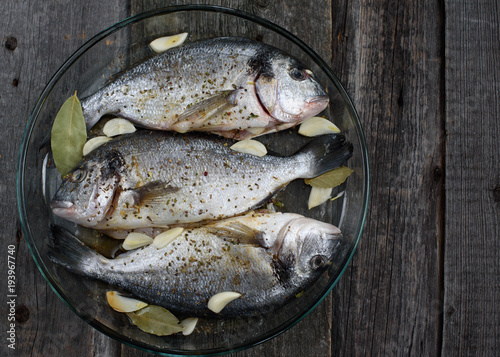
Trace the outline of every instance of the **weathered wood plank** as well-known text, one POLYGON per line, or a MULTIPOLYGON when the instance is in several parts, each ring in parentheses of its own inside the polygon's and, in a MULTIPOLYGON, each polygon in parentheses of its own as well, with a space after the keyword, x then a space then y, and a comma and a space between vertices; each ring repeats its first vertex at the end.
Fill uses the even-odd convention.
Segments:
POLYGON ((447 115, 446 186, 445 268, 443 355, 496 355, 500 347, 500 134, 500 126, 498 118, 500 114, 500 12, 497 1, 460 2, 445 1, 446 20, 446 111, 447 115))
POLYGON ((55 295, 38 270, 21 235, 15 193, 18 152, 25 125, 30 111, 46 83, 66 58, 91 36, 125 15, 119 1, 92 2, 92 4, 63 0, 39 2, 21 1, 3 3, 4 16, 0 18, 2 45, 0 51, 0 61, 2 65, 0 72, 0 121, 3 128, 0 132, 1 151, 0 158, 2 165, 0 184, 2 223, 0 238, 4 250, 0 257, 3 277, 1 300, 2 331, 7 329, 6 276, 7 245, 12 244, 16 246, 16 350, 9 349, 3 337, 0 346, 0 354, 4 356, 92 355, 93 338, 96 332, 75 314, 55 295))
POLYGON ((342 1, 333 3, 333 64, 352 97, 361 117, 367 138, 371 162, 371 209, 361 243, 348 271, 333 294, 333 355, 435 355, 439 337, 439 270, 440 248, 443 157, 443 139, 441 103, 441 66, 440 11, 438 2, 364 1, 342 1))

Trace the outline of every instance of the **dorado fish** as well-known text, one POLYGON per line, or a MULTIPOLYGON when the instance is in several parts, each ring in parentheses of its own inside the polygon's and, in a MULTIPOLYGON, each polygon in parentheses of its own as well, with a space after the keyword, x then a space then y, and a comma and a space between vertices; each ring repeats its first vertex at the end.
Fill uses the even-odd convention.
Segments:
POLYGON ((276 48, 262 43, 242 38, 215 38, 191 43, 170 50, 146 60, 126 71, 94 94, 81 101, 88 129, 93 126, 103 114, 113 114, 127 119, 144 128, 182 132, 193 131, 207 131, 227 137, 242 139, 272 131, 286 129, 324 110, 329 100, 327 94, 313 73, 297 60, 276 48))
POLYGON ((72 171, 63 178, 63 182, 51 201, 52 210, 54 214, 84 226, 102 230, 111 229, 131 229, 147 227, 160 227, 221 219, 243 213, 263 204, 291 181, 300 178, 311 178, 344 164, 352 154, 352 145, 346 141, 343 135, 328 135, 317 137, 292 156, 286 157, 267 155, 259 157, 231 150, 226 139, 202 134, 178 134, 161 131, 143 131, 116 138, 93 151, 72 171))
POLYGON ((221 221, 205 226, 185 231, 166 247, 158 249, 151 245, 125 253, 114 259, 107 259, 86 246, 68 232, 57 227, 53 228, 53 247, 48 254, 51 260, 77 274, 100 280, 119 287, 152 304, 162 306, 173 312, 194 316, 214 315, 207 309, 207 301, 215 294, 227 291, 237 292, 243 295, 224 308, 218 316, 231 317, 250 316, 269 312, 283 305, 309 286, 328 266, 338 251, 342 238, 340 230, 335 226, 291 213, 254 213, 221 221))

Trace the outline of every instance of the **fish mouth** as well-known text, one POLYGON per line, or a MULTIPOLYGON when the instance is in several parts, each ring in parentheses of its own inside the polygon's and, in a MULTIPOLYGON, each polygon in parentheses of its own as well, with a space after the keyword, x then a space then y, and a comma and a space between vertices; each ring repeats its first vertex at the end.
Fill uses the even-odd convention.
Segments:
POLYGON ((326 105, 328 105, 329 100, 329 96, 327 95, 319 95, 305 101, 307 102, 305 103, 309 104, 322 106, 326 107, 326 105))
POLYGON ((74 217, 75 212, 75 208, 73 203, 68 201, 64 201, 52 200, 50 204, 53 213, 58 216, 69 220, 70 218, 74 217))
POLYGON ((328 104, 330 99, 328 95, 321 94, 305 100, 304 105, 302 109, 300 114, 295 116, 296 121, 301 121, 319 114, 321 112, 326 108, 328 104))
POLYGON ((304 112, 318 112, 315 115, 320 112, 324 110, 327 106, 329 102, 329 96, 327 95, 319 95, 305 101, 306 103, 305 107, 304 112))

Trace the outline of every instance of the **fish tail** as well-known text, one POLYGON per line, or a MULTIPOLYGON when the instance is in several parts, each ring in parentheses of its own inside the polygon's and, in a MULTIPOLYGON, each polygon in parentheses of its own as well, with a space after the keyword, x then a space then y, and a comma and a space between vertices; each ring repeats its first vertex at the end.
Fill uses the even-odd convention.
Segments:
POLYGON ((347 141, 344 135, 340 134, 334 134, 332 135, 322 135, 311 141, 307 144, 299 151, 298 155, 305 155, 307 161, 310 165, 307 178, 312 178, 339 167, 345 164, 353 154, 353 145, 347 141))
POLYGON ((98 92, 97 94, 92 95, 81 100, 81 104, 87 129, 90 130, 100 119, 102 115, 100 112, 102 99, 98 92))
POLYGON ((97 272, 99 267, 106 258, 102 256, 88 247, 72 234, 61 227, 52 224, 51 231, 52 245, 49 247, 48 256, 52 262, 63 267, 76 274, 87 276, 94 276, 97 272))

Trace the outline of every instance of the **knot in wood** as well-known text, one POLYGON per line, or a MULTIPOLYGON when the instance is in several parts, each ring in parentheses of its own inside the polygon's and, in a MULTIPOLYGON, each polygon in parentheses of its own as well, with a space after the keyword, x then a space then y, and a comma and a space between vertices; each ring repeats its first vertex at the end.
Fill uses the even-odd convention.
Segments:
POLYGON ((12 36, 10 36, 6 39, 5 46, 8 50, 13 51, 17 48, 18 43, 16 38, 12 36))
POLYGON ((30 312, 28 308, 26 306, 22 305, 18 307, 15 312, 15 320, 21 324, 27 322, 30 316, 30 312))
POLYGON ((433 177, 434 181, 440 181, 440 178, 441 180, 443 174, 441 168, 439 167, 435 167, 433 171, 433 177))
POLYGON ((496 185, 494 189, 493 190, 493 198, 494 202, 500 202, 500 185, 496 185))

